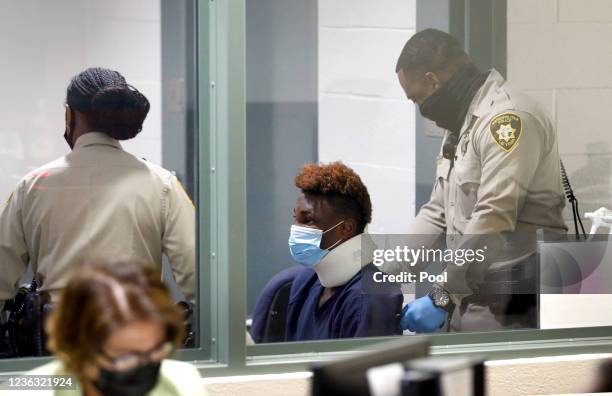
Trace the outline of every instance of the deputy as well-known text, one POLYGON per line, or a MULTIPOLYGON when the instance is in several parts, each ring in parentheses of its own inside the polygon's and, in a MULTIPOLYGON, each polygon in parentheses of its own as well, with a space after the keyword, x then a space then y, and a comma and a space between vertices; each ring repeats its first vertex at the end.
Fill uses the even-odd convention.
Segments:
POLYGON ((193 302, 195 289, 195 208, 175 176, 167 170, 132 155, 123 150, 119 141, 134 138, 141 130, 150 106, 145 96, 128 84, 119 72, 101 68, 90 68, 74 77, 67 88, 64 137, 72 152, 32 172, 23 178, 5 203, 0 208, 0 301, 14 297, 18 283, 29 263, 43 287, 54 298, 65 285, 67 272, 82 263, 100 258, 120 258, 148 262, 161 271, 162 255, 167 255, 176 281, 186 298, 193 302))
POLYGON ((426 29, 412 36, 405 45, 397 62, 396 70, 399 81, 408 98, 418 105, 421 114, 446 131, 437 161, 436 176, 430 200, 421 207, 411 231, 415 235, 440 235, 448 247, 457 248, 488 249, 485 262, 460 265, 449 264, 447 268, 448 283, 434 285, 429 295, 417 299, 404 308, 402 326, 413 331, 425 332, 437 330, 451 313, 450 330, 488 330, 502 328, 531 327, 536 325, 535 262, 535 230, 540 229, 561 233, 568 231, 561 214, 564 206, 556 133, 548 116, 534 101, 514 91, 496 70, 480 71, 471 61, 458 42, 447 33, 433 29, 426 29))

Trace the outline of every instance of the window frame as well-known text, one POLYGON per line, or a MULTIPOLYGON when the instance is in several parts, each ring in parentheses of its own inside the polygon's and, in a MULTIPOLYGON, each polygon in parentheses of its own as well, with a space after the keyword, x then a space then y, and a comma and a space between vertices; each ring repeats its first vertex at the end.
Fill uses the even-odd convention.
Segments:
MULTIPOLYGON (((348 356, 358 351, 376 348, 378 343, 397 338, 388 337, 271 344, 247 345, 245 328, 246 308, 246 103, 245 0, 197 0, 197 38, 195 42, 197 58, 198 134, 197 183, 198 226, 199 300, 199 348, 179 351, 176 358, 195 364, 204 377, 305 371, 316 362, 348 356)), ((571 354, 612 353, 612 326, 601 327, 540 330, 518 330, 481 333, 442 334, 431 337, 433 355, 480 354, 489 359, 500 359, 571 354)), ((47 358, 0 359, 0 374, 21 373, 51 361, 47 358)))
MULTIPOLYGON (((223 141, 234 145, 229 147, 221 145, 217 147, 218 152, 227 153, 228 185, 232 200, 228 204, 228 209, 238 223, 226 225, 236 231, 231 236, 232 251, 234 255, 227 261, 229 277, 225 297, 231 299, 230 311, 227 317, 239 324, 243 323, 246 316, 246 262, 246 210, 246 181, 245 177, 246 151, 246 115, 245 0, 213 0, 216 5, 216 13, 211 13, 212 19, 218 18, 216 22, 210 22, 217 26, 216 33, 217 56, 227 60, 231 66, 226 77, 229 84, 224 88, 228 93, 222 98, 229 101, 225 106, 229 113, 218 112, 218 118, 228 119, 226 131, 218 130, 214 133, 229 136, 223 141)), ((612 326, 600 327, 536 330, 521 330, 437 335, 431 338, 433 355, 446 355, 472 353, 482 354, 488 359, 505 359, 510 358, 612 352, 612 326)), ((375 348, 378 343, 391 340, 397 337, 386 337, 362 339, 314 341, 310 342, 246 345, 243 326, 233 326, 241 330, 232 332, 220 342, 236 347, 224 362, 228 366, 218 370, 212 370, 202 367, 205 376, 291 372, 308 370, 312 363, 349 355, 358 351, 375 348)), ((222 85, 217 85, 218 90, 223 89, 222 85)), ((217 61, 218 67, 223 65, 217 61)))

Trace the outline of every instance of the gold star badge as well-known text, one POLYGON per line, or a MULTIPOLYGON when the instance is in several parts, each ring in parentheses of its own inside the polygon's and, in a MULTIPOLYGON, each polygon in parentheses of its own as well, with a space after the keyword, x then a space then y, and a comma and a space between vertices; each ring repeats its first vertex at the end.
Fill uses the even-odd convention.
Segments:
POLYGON ((505 151, 510 153, 516 147, 520 138, 522 130, 522 121, 520 117, 515 114, 509 113, 503 113, 493 118, 490 124, 490 132, 497 145, 505 151))
POLYGON ((512 142, 515 138, 514 131, 515 133, 515 131, 514 127, 513 129, 510 124, 502 124, 497 133, 499 137, 499 140, 503 140, 504 142, 508 143, 512 142))

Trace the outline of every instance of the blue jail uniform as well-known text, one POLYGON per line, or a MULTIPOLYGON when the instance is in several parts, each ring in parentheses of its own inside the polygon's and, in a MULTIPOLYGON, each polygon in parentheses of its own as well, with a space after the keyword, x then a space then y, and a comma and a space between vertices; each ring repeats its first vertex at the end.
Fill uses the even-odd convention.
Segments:
POLYGON ((295 276, 291 290, 287 316, 287 323, 285 337, 286 341, 319 340, 326 339, 379 336, 402 335, 399 322, 403 299, 400 287, 396 285, 386 286, 384 292, 376 293, 363 293, 362 278, 366 272, 379 271, 371 264, 361 270, 345 284, 338 287, 334 294, 319 307, 319 300, 324 288, 321 284, 315 271, 311 268, 304 268, 295 276))
POLYGON ((252 317, 252 325, 250 331, 250 335, 255 343, 284 341, 284 333, 281 329, 278 335, 279 339, 272 339, 270 334, 266 334, 268 323, 271 319, 270 312, 278 293, 281 288, 287 287, 286 285, 291 284, 296 274, 300 272, 303 267, 297 266, 293 266, 283 270, 272 277, 264 287, 256 302, 252 317))

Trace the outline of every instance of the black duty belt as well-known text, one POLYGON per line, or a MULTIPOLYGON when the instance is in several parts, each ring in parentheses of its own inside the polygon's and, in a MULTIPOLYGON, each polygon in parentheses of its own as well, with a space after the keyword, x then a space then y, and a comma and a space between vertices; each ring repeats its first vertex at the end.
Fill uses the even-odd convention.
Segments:
POLYGON ((536 256, 535 254, 514 265, 494 270, 489 270, 485 275, 483 283, 479 284, 475 293, 477 295, 488 296, 504 294, 534 294, 538 293, 538 272, 536 256))

